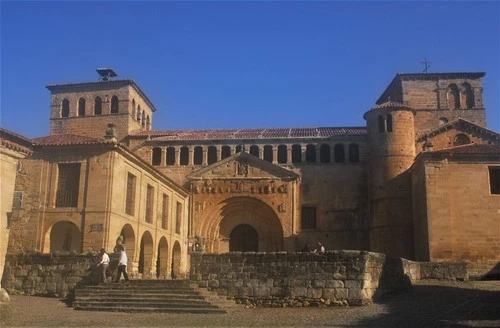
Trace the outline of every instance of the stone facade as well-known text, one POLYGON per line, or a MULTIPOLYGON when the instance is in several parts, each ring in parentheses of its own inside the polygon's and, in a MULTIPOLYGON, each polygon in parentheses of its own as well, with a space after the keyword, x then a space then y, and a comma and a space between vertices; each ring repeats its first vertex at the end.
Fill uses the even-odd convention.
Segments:
POLYGON ((201 130, 153 130, 152 125, 155 108, 144 92, 131 80, 117 80, 51 85, 50 136, 34 139, 35 150, 17 176, 16 189, 25 192, 28 207, 11 232, 11 252, 26 250, 48 253, 57 249, 85 251, 102 247, 111 248, 119 236, 125 237, 128 246, 131 240, 131 269, 138 274, 167 277, 188 271, 188 251, 196 240, 202 241, 204 250, 211 253, 242 251, 274 252, 279 251, 295 252, 320 240, 327 249, 355 249, 381 252, 391 256, 426 261, 470 261, 478 275, 489 273, 500 259, 497 253, 482 250, 494 250, 499 240, 498 219, 497 172, 491 168, 500 166, 500 135, 487 129, 482 96, 482 73, 428 73, 422 74, 397 74, 374 106, 365 113, 366 127, 343 127, 201 130), (66 180, 77 197, 69 207, 54 206, 66 196, 57 192, 66 180), (474 149, 467 163, 453 160, 464 149, 474 149), (436 206, 449 193, 462 200, 436 206), (433 169, 437 157, 444 169, 433 169), (467 222, 480 221, 470 230, 467 222), (456 237, 436 239, 439 234, 456 237), (460 197, 472 193, 476 196, 469 199, 460 197), (174 217, 182 217, 178 224, 174 217), (474 240, 486 236, 485 241, 474 240))

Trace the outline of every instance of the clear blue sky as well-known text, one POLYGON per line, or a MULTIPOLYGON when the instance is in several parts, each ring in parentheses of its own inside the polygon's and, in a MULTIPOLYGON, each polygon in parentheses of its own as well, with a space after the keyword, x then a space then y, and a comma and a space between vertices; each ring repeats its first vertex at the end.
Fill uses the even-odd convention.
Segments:
POLYGON ((49 91, 44 87, 49 83, 97 81, 96 67, 113 67, 121 78, 131 78, 145 91, 157 108, 153 123, 154 129, 177 129, 348 126, 364 126, 363 113, 372 107, 396 73, 417 73, 423 70, 421 62, 425 57, 432 62, 429 72, 444 72, 485 71, 484 94, 489 128, 500 132, 499 75, 499 2, 355 2, 32 2, 11 2, 1 1, 1 126, 28 137, 36 137, 49 134, 49 91))

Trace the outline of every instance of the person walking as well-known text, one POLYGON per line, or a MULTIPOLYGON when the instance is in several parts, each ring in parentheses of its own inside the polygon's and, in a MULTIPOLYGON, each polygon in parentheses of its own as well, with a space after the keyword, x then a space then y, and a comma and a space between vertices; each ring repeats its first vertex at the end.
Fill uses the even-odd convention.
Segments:
POLYGON ((109 268, 110 259, 108 254, 106 253, 104 248, 101 248, 100 250, 101 256, 101 260, 99 264, 96 266, 102 266, 102 280, 104 283, 107 282, 107 278, 106 273, 108 266, 109 268))
POLYGON ((116 275, 115 283, 118 283, 120 280, 122 272, 126 282, 129 282, 129 278, 127 272, 128 257, 127 256, 123 248, 120 251, 120 255, 119 259, 117 277, 116 275))

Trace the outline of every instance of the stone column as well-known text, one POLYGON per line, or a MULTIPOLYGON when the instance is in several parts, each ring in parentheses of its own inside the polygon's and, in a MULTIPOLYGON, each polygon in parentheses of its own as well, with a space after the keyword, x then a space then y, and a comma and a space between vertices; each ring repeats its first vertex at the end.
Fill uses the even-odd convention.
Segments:
POLYGON ((260 147, 259 148, 259 158, 262 159, 264 158, 264 146, 260 147))
POLYGON ((306 153, 307 145, 301 144, 301 158, 302 163, 305 163, 306 161, 306 153))
POLYGON ((220 145, 217 145, 216 148, 216 161, 220 161, 221 159, 221 154, 222 150, 220 145))
POLYGON ((202 146, 202 165, 208 165, 208 150, 207 146, 202 146))
POLYGON ((180 146, 175 146, 175 165, 179 166, 180 164, 180 146))
POLYGON ((188 145, 188 165, 192 166, 193 164, 194 166, 194 146, 190 145, 189 147, 188 145))
POLYGON ((277 164, 278 162, 278 158, 277 153, 278 149, 276 148, 279 146, 275 145, 272 145, 272 152, 273 156, 272 161, 273 164, 277 164))
POLYGON ((161 160, 160 165, 161 165, 165 166, 166 164, 166 149, 167 148, 163 147, 161 149, 161 160))
POLYGON ((292 145, 287 145, 287 164, 291 164, 292 162, 292 145))

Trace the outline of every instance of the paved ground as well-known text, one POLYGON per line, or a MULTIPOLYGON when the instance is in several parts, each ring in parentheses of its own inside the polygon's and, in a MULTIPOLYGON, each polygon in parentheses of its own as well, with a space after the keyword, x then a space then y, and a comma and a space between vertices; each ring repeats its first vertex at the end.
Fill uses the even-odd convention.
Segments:
POLYGON ((76 311, 56 299, 13 295, 9 304, 0 306, 0 327, 97 327, 162 327, 166 326, 185 327, 318 327, 322 326, 337 327, 402 327, 406 328, 421 327, 500 327, 500 281, 466 282, 448 282, 426 281, 413 286, 410 290, 390 295, 373 304, 361 307, 295 308, 268 308, 246 309, 240 305, 230 308, 228 314, 205 315, 193 314, 138 314, 76 311))

